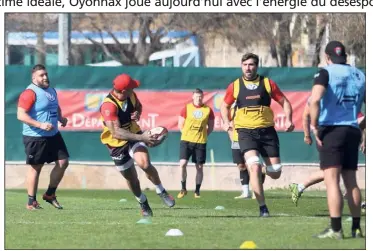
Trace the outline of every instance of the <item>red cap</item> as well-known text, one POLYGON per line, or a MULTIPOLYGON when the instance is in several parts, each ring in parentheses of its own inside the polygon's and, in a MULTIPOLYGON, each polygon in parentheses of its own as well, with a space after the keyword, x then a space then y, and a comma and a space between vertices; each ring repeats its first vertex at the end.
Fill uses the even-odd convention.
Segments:
POLYGON ((119 74, 113 81, 113 86, 115 90, 119 91, 123 91, 129 89, 133 89, 139 87, 140 83, 138 80, 136 80, 132 79, 129 75, 125 74, 119 74))

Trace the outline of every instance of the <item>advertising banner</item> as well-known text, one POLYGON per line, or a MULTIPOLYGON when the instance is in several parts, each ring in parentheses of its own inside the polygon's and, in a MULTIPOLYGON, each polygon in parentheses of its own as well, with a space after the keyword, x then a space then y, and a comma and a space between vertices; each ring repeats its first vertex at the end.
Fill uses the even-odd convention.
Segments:
MULTIPOLYGON (((187 103, 192 102, 192 93, 189 91, 137 91, 136 93, 143 106, 143 112, 139 124, 142 129, 145 130, 158 126, 164 126, 170 131, 177 131, 178 117, 182 109, 187 103)), ((99 109, 102 102, 110 90, 102 91, 74 90, 58 90, 58 96, 60 105, 64 115, 69 121, 66 127, 60 129, 67 131, 100 131, 102 127, 102 122, 100 119, 99 109)), ((293 109, 293 121, 295 125, 295 131, 302 131, 302 116, 303 110, 308 98, 309 92, 283 92, 291 102, 293 109)), ((220 114, 220 106, 225 93, 224 89, 216 91, 205 92, 204 102, 213 109, 215 116, 215 131, 222 131, 222 120, 220 114)), ((278 131, 284 131, 285 116, 282 107, 272 100, 271 108, 273 109, 275 116, 275 126, 278 131)))

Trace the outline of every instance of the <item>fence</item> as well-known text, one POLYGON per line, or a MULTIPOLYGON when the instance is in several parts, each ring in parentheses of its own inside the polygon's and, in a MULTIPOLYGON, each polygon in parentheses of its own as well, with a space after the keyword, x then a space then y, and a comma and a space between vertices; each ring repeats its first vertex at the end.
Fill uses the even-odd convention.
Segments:
MULTIPOLYGON (((215 156, 215 162, 231 162, 230 142, 226 133, 220 130, 219 107, 224 91, 228 84, 241 75, 241 70, 237 68, 175 68, 153 67, 95 67, 79 66, 77 67, 49 67, 48 71, 52 86, 58 90, 60 103, 65 116, 69 117, 70 123, 66 130, 62 132, 73 161, 111 161, 107 151, 100 141, 100 123, 98 119, 98 109, 103 96, 111 87, 112 80, 117 74, 126 73, 141 81, 141 86, 138 93, 145 107, 141 124, 145 129, 156 125, 166 124, 170 131, 168 139, 161 145, 150 150, 153 161, 162 162, 177 162, 179 157, 179 145, 180 133, 176 131, 177 116, 182 106, 189 101, 192 89, 201 88, 206 92, 206 102, 213 108, 217 115, 216 129, 209 138, 208 145, 208 153, 212 149, 215 156), (166 102, 159 99, 168 99, 166 102)), ((318 162, 318 155, 314 146, 308 146, 303 143, 303 133, 301 129, 301 113, 312 85, 313 75, 317 72, 317 68, 263 68, 258 72, 273 79, 291 100, 294 110, 294 115, 297 131, 290 133, 282 132, 282 110, 274 104, 274 108, 276 116, 276 127, 279 131, 281 150, 281 158, 284 163, 311 163, 318 162)), ((5 161, 23 161, 25 157, 21 132, 22 124, 16 119, 16 112, 18 96, 30 82, 31 67, 21 66, 7 66, 5 78, 5 161)), ((361 155, 360 162, 365 162, 365 156, 361 155)), ((206 160, 210 163, 210 155, 206 160)))

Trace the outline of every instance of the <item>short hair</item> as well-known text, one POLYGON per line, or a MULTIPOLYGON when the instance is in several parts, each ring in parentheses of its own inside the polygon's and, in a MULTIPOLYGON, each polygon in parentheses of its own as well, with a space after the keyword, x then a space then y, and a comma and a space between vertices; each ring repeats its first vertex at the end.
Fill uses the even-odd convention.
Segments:
POLYGON ((40 64, 35 64, 37 65, 33 66, 32 70, 32 74, 37 71, 42 70, 46 70, 46 67, 44 65, 40 64))
POLYGON ((247 53, 243 55, 241 59, 241 63, 249 59, 253 59, 255 64, 258 65, 259 63, 259 59, 258 55, 251 53, 247 53))
POLYGON ((198 88, 196 88, 193 92, 193 93, 202 94, 203 94, 203 93, 202 89, 198 88))

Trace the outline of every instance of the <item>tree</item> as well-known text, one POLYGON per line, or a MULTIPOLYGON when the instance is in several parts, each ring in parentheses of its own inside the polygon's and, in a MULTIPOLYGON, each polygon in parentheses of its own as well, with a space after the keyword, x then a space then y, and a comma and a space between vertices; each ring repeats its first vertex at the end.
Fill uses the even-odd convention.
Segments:
POLYGON ((112 15, 99 14, 95 16, 83 14, 90 21, 87 28, 99 33, 102 41, 97 41, 85 33, 81 30, 84 35, 91 43, 101 47, 103 52, 109 57, 125 65, 144 65, 148 64, 150 55, 155 52, 162 49, 161 38, 165 35, 166 31, 163 27, 159 27, 154 31, 150 30, 154 23, 154 16, 141 14, 137 14, 121 15, 122 19, 120 21, 120 16, 116 14, 112 15), (130 39, 129 44, 123 44, 119 42, 112 29, 113 25, 119 21, 128 23, 128 31, 130 39), (109 50, 108 46, 104 41, 104 34, 108 34, 113 39, 115 43, 114 47, 109 50), (138 29, 138 38, 136 43, 134 37, 135 29, 138 29), (147 42, 147 38, 149 38, 149 42, 147 42))
POLYGON ((103 51, 108 57, 125 65, 147 65, 149 61, 150 55, 165 48, 169 47, 169 43, 162 43, 161 39, 166 36, 168 32, 173 30, 188 31, 186 35, 178 40, 182 42, 187 39, 192 35, 201 35, 210 30, 211 25, 221 20, 224 15, 217 14, 204 17, 200 14, 111 14, 77 14, 73 24, 74 29, 80 30, 91 43, 101 47, 103 51), (127 30, 130 38, 129 44, 121 44, 113 32, 116 30, 127 30), (96 40, 84 33, 82 23, 85 29, 97 31, 101 36, 100 42, 96 40), (103 35, 109 35, 115 42, 114 46, 110 47, 109 45, 104 43, 103 35), (74 28, 74 22, 76 25, 74 28))
POLYGON ((9 13, 7 13, 5 17, 5 29, 8 31, 13 31, 26 32, 33 31, 36 33, 37 39, 36 45, 29 44, 25 40, 25 46, 29 48, 35 49, 35 52, 37 60, 36 63, 41 64, 45 64, 46 48, 44 41, 44 32, 56 29, 57 23, 58 18, 56 14, 32 13, 34 14, 9 13))
POLYGON ((264 43, 268 45, 270 54, 274 60, 276 66, 292 66, 291 58, 294 46, 306 48, 303 57, 306 59, 310 58, 308 65, 313 66, 318 66, 320 62, 320 56, 322 48, 326 43, 328 39, 333 40, 340 40, 344 42, 350 53, 355 55, 358 63, 365 62, 365 29, 366 31, 365 14, 356 13, 350 14, 292 14, 288 13, 260 14, 243 14, 228 14, 214 26, 214 32, 219 35, 228 39, 232 45, 240 51, 250 46, 254 46, 260 43, 264 43))
MULTIPOLYGON (((97 48, 104 52, 107 58, 117 61, 125 65, 148 65, 150 56, 155 52, 172 47, 173 45, 162 40, 169 31, 187 31, 184 37, 180 38, 179 42, 186 41, 192 34, 198 37, 200 49, 203 53, 204 39, 218 37, 225 38, 239 51, 262 44, 268 47, 269 54, 276 66, 292 66, 291 58, 294 52, 300 48, 305 51, 302 57, 306 59, 306 65, 318 66, 320 62, 320 56, 327 40, 340 40, 345 43, 349 54, 356 56, 356 63, 365 64, 365 14, 354 13, 350 14, 318 14, 266 13, 254 14, 242 13, 238 14, 224 13, 195 13, 135 14, 115 14, 111 13, 99 14, 78 14, 72 14, 72 29, 80 32, 97 48), (129 43, 121 43, 115 35, 115 31, 127 31, 129 35, 129 43), (101 39, 94 39, 85 31, 94 31, 101 35, 101 39), (109 36, 114 40, 114 44, 106 44, 103 39, 104 35, 109 36)), ((41 34, 46 31, 57 31, 58 14, 39 14, 7 13, 6 18, 6 31, 29 31, 37 33, 39 38, 37 45, 25 45, 36 50, 39 54, 38 58, 42 59, 46 51, 41 34)), ((84 46, 71 46, 71 53, 76 64, 84 64, 84 46)))
POLYGON ((285 14, 281 13, 275 14, 248 14, 227 14, 222 18, 220 24, 216 23, 214 29, 215 34, 218 34, 223 37, 227 38, 230 43, 236 47, 239 51, 248 47, 248 45, 253 45, 265 42, 268 44, 271 57, 275 60, 277 66, 289 66, 290 58, 292 51, 292 30, 291 26, 294 25, 294 17, 298 14, 285 14))

